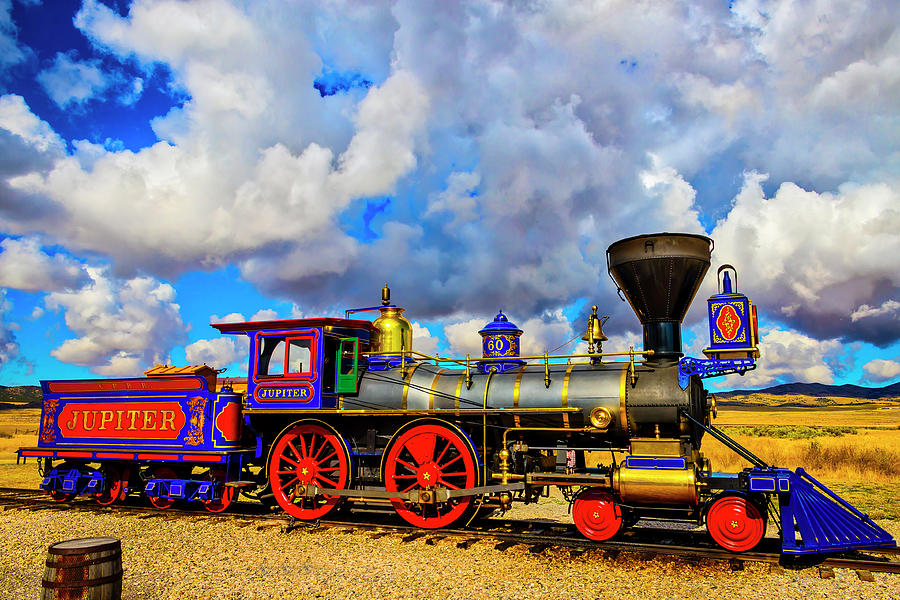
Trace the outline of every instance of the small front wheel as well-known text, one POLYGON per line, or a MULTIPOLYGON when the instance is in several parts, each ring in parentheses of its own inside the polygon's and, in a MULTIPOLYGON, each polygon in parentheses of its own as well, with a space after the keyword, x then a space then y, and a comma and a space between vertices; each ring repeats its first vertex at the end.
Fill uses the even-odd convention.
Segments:
POLYGON ((765 521, 756 505, 743 496, 729 495, 720 498, 713 502, 706 515, 706 523, 708 531, 717 544, 729 551, 742 552, 750 550, 758 545, 765 532, 765 521))
POLYGON ((572 514, 574 522, 578 530, 587 538, 596 541, 604 541, 610 539, 620 531, 623 521, 623 515, 622 510, 611 494, 601 490, 588 488, 578 494, 573 504, 572 514))

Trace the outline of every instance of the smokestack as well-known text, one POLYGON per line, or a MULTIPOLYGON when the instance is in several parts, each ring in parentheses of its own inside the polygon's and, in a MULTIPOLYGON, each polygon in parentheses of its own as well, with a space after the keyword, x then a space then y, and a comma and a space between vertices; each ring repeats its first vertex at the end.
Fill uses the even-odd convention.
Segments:
POLYGON ((630 304, 643 326, 644 350, 654 350, 653 360, 676 360, 681 357, 681 323, 709 267, 713 245, 711 239, 698 234, 665 233, 642 235, 617 241, 607 248, 608 272, 630 304))

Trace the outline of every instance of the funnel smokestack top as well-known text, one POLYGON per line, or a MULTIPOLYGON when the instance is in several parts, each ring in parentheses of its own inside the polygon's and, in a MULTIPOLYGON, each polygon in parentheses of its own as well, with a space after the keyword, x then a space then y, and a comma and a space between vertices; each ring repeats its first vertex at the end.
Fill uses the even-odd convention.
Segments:
POLYGON ((655 350, 655 358, 676 358, 681 356, 681 323, 709 267, 713 245, 711 239, 701 235, 676 233, 660 233, 627 238, 613 243, 607 250, 608 272, 628 301, 644 327, 644 348, 655 350))

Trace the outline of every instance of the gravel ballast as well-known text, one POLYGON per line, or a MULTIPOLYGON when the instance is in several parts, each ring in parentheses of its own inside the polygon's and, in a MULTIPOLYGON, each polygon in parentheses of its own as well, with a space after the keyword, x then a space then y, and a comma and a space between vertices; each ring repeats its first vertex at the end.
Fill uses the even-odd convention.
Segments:
MULTIPOLYGON (((626 553, 613 560, 597 549, 574 557, 566 549, 551 548, 535 555, 525 546, 515 546, 505 551, 494 549, 495 542, 480 541, 465 549, 457 547, 458 538, 447 538, 428 544, 425 537, 404 543, 399 534, 375 538, 369 532, 322 528, 284 533, 281 528, 256 521, 220 517, 172 518, 161 514, 145 518, 113 512, 98 514, 52 510, 35 511, 12 509, 0 512, 0 569, 0 599, 38 598, 47 549, 53 542, 82 537, 107 536, 121 539, 123 554, 123 599, 177 599, 200 598, 237 600, 295 598, 450 598, 457 599, 502 598, 707 598, 900 598, 900 575, 875 573, 875 582, 862 582, 854 571, 837 569, 835 579, 820 579, 817 569, 773 572, 767 564, 746 562, 743 571, 733 571, 726 561, 695 564, 681 559, 664 557, 649 559, 626 553)), ((900 532, 896 522, 882 522, 896 537, 900 532)))

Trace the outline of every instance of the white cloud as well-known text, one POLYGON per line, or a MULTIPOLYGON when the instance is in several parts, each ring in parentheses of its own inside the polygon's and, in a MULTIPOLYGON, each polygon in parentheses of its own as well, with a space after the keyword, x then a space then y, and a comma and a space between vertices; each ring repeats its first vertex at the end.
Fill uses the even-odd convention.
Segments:
POLYGON ((90 100, 102 95, 112 82, 106 76, 100 66, 100 60, 78 61, 68 54, 60 52, 56 56, 52 66, 40 72, 36 78, 53 101, 62 109, 69 108, 73 105, 81 105, 90 100))
POLYGON ((480 358, 482 355, 482 339, 478 332, 489 321, 482 318, 476 318, 448 324, 444 326, 444 333, 447 339, 451 356, 463 357, 468 354, 471 357, 476 357, 480 358))
POLYGON ((277 311, 270 309, 261 309, 251 316, 250 321, 269 321, 278 319, 278 315, 277 311))
POLYGON ((12 309, 12 304, 7 298, 5 289, 0 288, 0 370, 18 357, 20 348, 15 335, 11 326, 5 322, 6 313, 12 309))
POLYGON ((42 251, 38 238, 24 238, 18 239, 8 238, 0 242, 0 286, 28 291, 60 291, 65 289, 78 287, 88 279, 83 266, 72 259, 60 254, 50 256, 42 251))
POLYGON ((884 302, 881 306, 876 307, 872 307, 866 304, 860 306, 850 314, 851 321, 855 322, 862 319, 886 315, 898 315, 900 312, 900 302, 893 300, 889 300, 884 302))
MULTIPOLYGON (((700 231, 699 216, 717 218, 715 260, 738 265, 741 285, 764 311, 813 339, 863 339, 882 344, 900 338, 897 320, 887 313, 852 319, 863 307, 883 307, 900 296, 896 265, 900 197, 900 119, 892 99, 897 98, 900 13, 883 3, 742 1, 695 4, 613 2, 528 5, 472 2, 314 3, 137 0, 124 17, 96 0, 86 0, 75 22, 103 57, 139 63, 149 73, 161 63, 185 101, 151 123, 162 142, 134 153, 111 144, 75 143, 72 156, 65 157, 65 143, 15 95, 0 98, 0 172, 0 230, 18 236, 37 232, 73 253, 104 253, 121 273, 151 273, 160 278, 235 262, 246 280, 315 314, 390 281, 413 317, 466 320, 470 314, 492 314, 500 304, 523 321, 584 297, 605 307, 613 334, 633 328, 633 317, 603 276, 606 245, 626 235, 663 230, 700 231), (322 99, 310 84, 323 68, 371 76, 374 87, 322 99), (709 190, 730 189, 745 170, 748 174, 730 212, 709 190), (364 203, 389 195, 389 205, 374 219, 364 203), (768 173, 775 194, 765 194, 759 173, 768 173)), ((534 325, 551 347, 566 327, 550 318, 534 325)), ((480 343, 450 329, 459 348, 480 352, 480 343)))
POLYGON ((222 317, 214 314, 210 316, 209 321, 211 323, 237 323, 246 322, 245 317, 240 313, 230 313, 222 317))
POLYGON ((873 382, 880 383, 886 382, 900 376, 900 362, 895 360, 875 359, 863 364, 863 369, 867 375, 868 379, 873 382))
POLYGON ((34 149, 41 152, 51 152, 62 155, 65 148, 65 143, 52 129, 50 125, 33 114, 21 96, 10 94, 0 96, 0 127, 8 132, 17 136, 34 149))
POLYGON ((249 339, 244 336, 237 338, 233 336, 219 338, 198 340, 185 347, 185 356, 189 364, 195 365, 206 364, 216 368, 223 368, 234 363, 246 361, 248 357, 249 339))
POLYGON ((724 389, 738 389, 759 388, 787 382, 809 382, 829 384, 834 383, 835 377, 834 369, 828 364, 828 360, 834 358, 844 350, 844 345, 835 339, 831 339, 820 341, 794 330, 775 327, 761 330, 759 347, 761 356, 757 361, 757 369, 746 372, 743 376, 735 374, 715 379, 717 386, 724 389))
POLYGON ((11 17, 12 4, 12 0, 0 0, 0 65, 5 66, 10 66, 22 62, 30 52, 26 49, 20 47, 17 40, 16 29, 11 17))
POLYGON ((716 241, 715 260, 739 265, 739 282, 743 291, 760 306, 791 324, 819 338, 845 337, 883 345, 900 337, 900 325, 892 299, 900 292, 900 279, 896 259, 900 252, 900 180, 894 184, 844 185, 835 193, 815 193, 789 183, 781 185, 773 197, 766 197, 761 186, 765 176, 750 173, 727 218, 719 222, 711 235, 716 241))
POLYGON ((62 362, 90 367, 95 372, 106 375, 137 375, 157 363, 168 363, 168 353, 173 345, 182 341, 185 335, 185 328, 180 315, 180 307, 175 302, 175 290, 169 285, 148 277, 139 277, 128 280, 117 280, 110 278, 104 269, 89 267, 86 270, 92 281, 76 291, 54 292, 47 295, 45 302, 49 310, 65 310, 64 317, 66 326, 79 337, 66 340, 50 354, 62 362))
POLYGON ((439 339, 431 334, 428 328, 424 327, 419 323, 413 320, 412 324, 413 344, 413 350, 433 356, 437 353, 437 348, 439 343, 439 339))

